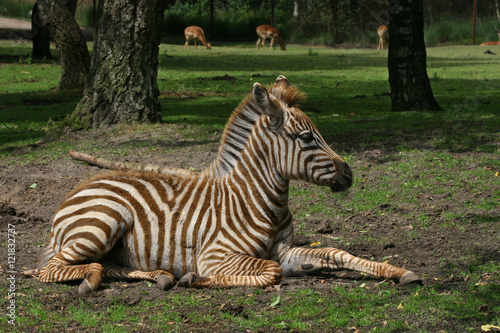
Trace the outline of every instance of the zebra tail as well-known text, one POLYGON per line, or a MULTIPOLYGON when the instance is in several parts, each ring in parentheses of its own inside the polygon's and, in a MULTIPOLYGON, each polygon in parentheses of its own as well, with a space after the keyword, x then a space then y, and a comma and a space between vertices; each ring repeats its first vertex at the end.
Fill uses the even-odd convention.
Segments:
POLYGON ((51 243, 50 245, 46 247, 40 255, 38 259, 37 265, 37 269, 40 269, 46 266, 49 262, 55 255, 52 245, 51 243))

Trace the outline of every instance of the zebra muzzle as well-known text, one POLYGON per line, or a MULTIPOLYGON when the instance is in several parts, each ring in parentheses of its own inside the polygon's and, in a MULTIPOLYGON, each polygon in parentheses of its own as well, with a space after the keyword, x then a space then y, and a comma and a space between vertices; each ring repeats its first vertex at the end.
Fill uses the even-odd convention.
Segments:
POLYGON ((352 184, 353 178, 351 169, 348 164, 344 162, 343 164, 337 165, 337 172, 329 186, 332 192, 341 192, 347 190, 352 184))

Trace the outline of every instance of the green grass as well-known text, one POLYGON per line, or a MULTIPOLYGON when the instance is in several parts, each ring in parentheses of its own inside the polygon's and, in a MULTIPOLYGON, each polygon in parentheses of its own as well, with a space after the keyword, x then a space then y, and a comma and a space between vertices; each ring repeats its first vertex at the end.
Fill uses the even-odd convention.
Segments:
MULTIPOLYGON (((327 330, 344 329, 348 327, 355 327, 378 332, 388 332, 398 329, 409 331, 431 332, 434 328, 442 325, 443 320, 455 320, 465 323, 469 322, 498 323, 500 319, 498 315, 500 308, 500 291, 496 283, 482 284, 481 275, 485 272, 494 272, 500 268, 498 264, 488 264, 473 269, 468 273, 470 282, 465 290, 461 287, 443 290, 438 282, 434 287, 411 286, 400 289, 385 284, 369 287, 363 282, 354 282, 352 286, 338 286, 322 292, 310 289, 303 289, 291 292, 283 293, 270 299, 269 303, 249 308, 244 315, 236 315, 221 310, 228 307, 249 304, 248 299, 256 299, 259 295, 239 295, 227 298, 227 302, 223 304, 213 304, 210 297, 205 297, 199 293, 193 296, 186 293, 154 302, 142 302, 135 306, 115 304, 95 312, 92 304, 80 301, 76 301, 66 308, 48 309, 34 299, 19 298, 18 305, 25 313, 19 316, 18 323, 26 328, 36 324, 41 332, 50 332, 78 322, 79 328, 95 329, 99 327, 106 332, 126 332, 146 326, 152 329, 165 330, 188 329, 189 325, 201 325, 221 321, 242 331, 249 329, 253 331, 270 329, 307 331, 319 327, 327 330), (195 312, 182 317, 177 310, 180 302, 185 309, 203 308, 205 313, 214 308, 213 312, 198 317, 195 312), (406 319, 391 320, 395 316, 406 319), (189 303, 193 298, 197 298, 197 302, 189 303), (488 310, 476 311, 483 308, 488 310)), ((477 327, 464 325, 465 331, 475 332, 477 327)))
MULTIPOLYGON (((456 150, 470 149, 492 151, 496 150, 495 144, 477 145, 485 136, 495 132, 500 124, 497 116, 500 69, 498 59, 482 54, 482 48, 467 46, 428 48, 428 71, 436 98, 445 111, 437 113, 414 112, 404 113, 390 113, 390 97, 380 95, 390 90, 386 65, 386 53, 373 50, 351 49, 344 50, 291 46, 287 52, 256 52, 252 45, 240 44, 214 46, 213 50, 184 50, 181 45, 161 45, 160 57, 159 86, 164 96, 160 99, 163 109, 163 120, 168 123, 180 123, 201 126, 208 132, 221 131, 231 111, 250 90, 255 81, 269 85, 279 73, 285 75, 309 95, 303 109, 313 120, 325 137, 349 133, 357 146, 368 146, 375 142, 385 141, 392 146, 391 137, 404 137, 398 145, 400 150, 411 149, 415 135, 424 135, 436 148, 456 150), (315 53, 314 58, 309 55, 311 48, 315 53), (362 122, 367 119, 375 119, 375 122, 362 122), (233 79, 223 79, 226 74, 233 79), (467 141, 462 137, 468 132, 467 141)), ((61 93, 56 90, 60 74, 58 64, 54 62, 23 64, 13 60, 1 65, 0 93, 2 97, 0 120, 0 154, 4 154, 7 147, 21 145, 41 138, 53 122, 61 122, 74 108, 81 95, 61 93)), ((0 53, 10 49, 11 57, 26 57, 30 51, 30 45, 1 42, 0 53)))

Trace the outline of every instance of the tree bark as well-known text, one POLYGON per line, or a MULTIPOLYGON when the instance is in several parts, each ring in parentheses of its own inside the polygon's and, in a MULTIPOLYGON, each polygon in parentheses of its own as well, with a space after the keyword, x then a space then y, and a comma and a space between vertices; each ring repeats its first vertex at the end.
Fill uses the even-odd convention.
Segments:
POLYGON ((33 58, 42 59, 53 59, 50 49, 50 35, 48 29, 42 25, 39 12, 37 3, 35 3, 32 8, 31 21, 32 43, 33 43, 32 56, 33 58))
POLYGON ((397 2, 389 1, 389 11, 390 15, 389 30, 390 41, 388 57, 389 80, 391 89, 392 111, 401 111, 410 110, 414 111, 425 110, 441 110, 433 95, 426 69, 426 52, 424 40, 423 19, 423 0, 401 0, 397 2))
POLYGON ((137 1, 117 0, 103 0, 99 2, 97 31, 94 46, 91 67, 85 93, 83 98, 72 115, 73 120, 84 127, 101 128, 120 123, 161 122, 160 105, 158 101, 159 91, 157 84, 158 58, 161 28, 166 0, 141 0, 137 1))
POLYGON ((90 58, 86 43, 82 33, 70 9, 77 0, 72 0, 68 1, 64 0, 37 0, 38 7, 42 24, 46 26, 50 34, 53 39, 60 58, 62 75, 59 85, 59 89, 63 90, 70 89, 82 89, 84 88, 90 64, 90 58))

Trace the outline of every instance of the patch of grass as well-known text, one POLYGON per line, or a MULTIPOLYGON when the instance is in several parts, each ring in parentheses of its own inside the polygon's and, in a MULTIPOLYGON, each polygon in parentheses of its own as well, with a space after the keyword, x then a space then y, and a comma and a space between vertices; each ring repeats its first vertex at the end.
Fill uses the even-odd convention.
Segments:
MULTIPOLYGON (((429 70, 441 78, 433 84, 434 93, 446 112, 434 113, 417 112, 401 113, 390 113, 390 99, 382 94, 389 91, 385 54, 369 50, 290 47, 288 52, 257 52, 252 46, 240 47, 236 45, 219 46, 208 52, 201 50, 184 50, 181 45, 162 45, 160 55, 159 85, 162 92, 172 92, 176 95, 162 97, 163 119, 166 123, 191 124, 193 138, 198 135, 200 126, 206 128, 207 136, 201 139, 212 139, 211 134, 222 130, 232 110, 251 89, 253 82, 271 83, 277 75, 283 74, 310 96, 302 107, 327 139, 337 141, 336 150, 352 146, 363 148, 380 142, 403 153, 424 142, 431 148, 457 151, 466 150, 494 152, 496 148, 491 136, 500 123, 494 111, 498 90, 491 87, 498 86, 499 64, 494 59, 486 61, 480 53, 472 53, 468 47, 445 47, 428 50, 429 70), (318 55, 309 57, 311 51, 318 55), (350 133, 344 140, 345 133, 350 133)), ((2 64, 3 76, 0 80, 1 106, 4 111, 0 113, 0 154, 7 154, 18 147, 42 138, 50 120, 58 124, 72 111, 81 96, 64 94, 47 90, 57 87, 60 74, 59 66, 55 63, 37 64, 13 63, 2 64)), ((20 56, 29 50, 28 45, 16 51, 11 50, 14 46, 5 43, 0 46, 20 56)))

